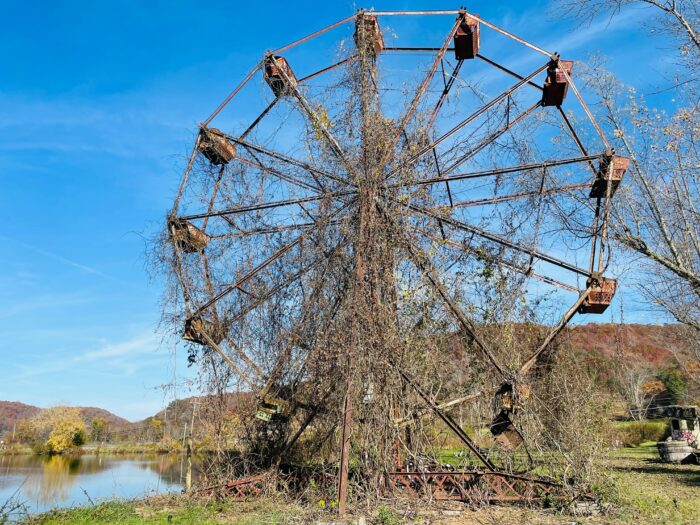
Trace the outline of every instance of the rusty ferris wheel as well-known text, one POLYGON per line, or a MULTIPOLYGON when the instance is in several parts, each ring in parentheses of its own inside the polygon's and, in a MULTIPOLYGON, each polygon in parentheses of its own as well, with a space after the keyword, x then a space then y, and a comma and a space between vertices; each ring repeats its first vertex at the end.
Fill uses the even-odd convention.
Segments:
MULTIPOLYGON (((462 500, 478 489, 494 500, 532 499, 556 492, 556 484, 511 472, 495 463, 449 415, 451 407, 475 398, 468 384, 455 384, 456 399, 440 403, 430 381, 454 381, 454 370, 426 371, 444 351, 444 344, 428 342, 445 333, 455 333, 489 377, 498 403, 489 427, 497 445, 512 451, 524 442, 513 417, 528 395, 529 376, 560 332, 576 314, 600 314, 609 306, 617 281, 603 276, 609 254, 607 236, 611 202, 629 160, 614 153, 573 82, 573 63, 525 41, 472 13, 462 10, 420 12, 360 12, 268 54, 201 125, 168 222, 175 274, 180 289, 183 338, 196 349, 215 353, 233 369, 244 391, 255 393, 256 406, 250 416, 254 437, 266 443, 258 448, 260 470, 281 464, 308 434, 324 435, 325 443, 334 443, 338 496, 344 511, 352 455, 388 490, 398 494, 462 500), (487 267, 520 289, 556 290, 563 313, 515 359, 491 335, 492 323, 476 317, 485 297, 470 284, 487 267), (428 468, 415 473, 399 457, 418 453, 417 437, 405 436, 420 406, 455 434, 480 466, 454 474, 428 468), (397 38, 382 30, 394 20, 409 18, 426 26, 419 38, 439 33, 438 47, 388 45, 397 38), (319 68, 301 50, 329 49, 313 43, 347 30, 335 52, 340 56, 319 68), (585 236, 555 225, 555 212, 590 216, 585 236), (510 49, 510 62, 543 61, 524 75, 486 56, 510 49), (578 124, 562 108, 572 92, 588 121, 578 124), (585 267, 572 262, 573 249, 560 253, 571 238, 590 261, 585 267), (578 131, 584 124, 591 128, 599 151, 589 152, 578 131), (544 139, 555 120, 569 143, 544 139)), ((226 490, 233 495, 254 495, 262 478, 254 476, 231 483, 226 490)))

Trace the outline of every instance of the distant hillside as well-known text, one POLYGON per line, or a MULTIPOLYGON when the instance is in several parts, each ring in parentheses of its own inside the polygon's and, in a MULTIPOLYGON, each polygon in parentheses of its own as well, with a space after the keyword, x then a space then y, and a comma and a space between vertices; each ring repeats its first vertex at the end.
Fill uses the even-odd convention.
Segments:
POLYGON ((0 432, 11 430, 16 422, 23 419, 29 419, 38 412, 40 408, 18 402, 6 401, 0 401, 0 432))
POLYGON ((682 329, 677 325, 628 324, 624 325, 612 324, 584 324, 570 327, 564 335, 573 346, 591 355, 598 355, 602 357, 612 357, 620 355, 629 358, 633 357, 649 364, 654 367, 664 367, 674 362, 674 354, 683 355, 688 352, 688 344, 682 336, 682 329))
MULTIPOLYGON (((29 419, 42 409, 34 406, 12 401, 0 401, 0 432, 11 431, 16 422, 25 419, 29 419)), ((101 408, 91 407, 75 407, 80 409, 82 417, 88 424, 96 417, 100 417, 106 420, 111 428, 125 427, 131 424, 129 421, 101 408)))

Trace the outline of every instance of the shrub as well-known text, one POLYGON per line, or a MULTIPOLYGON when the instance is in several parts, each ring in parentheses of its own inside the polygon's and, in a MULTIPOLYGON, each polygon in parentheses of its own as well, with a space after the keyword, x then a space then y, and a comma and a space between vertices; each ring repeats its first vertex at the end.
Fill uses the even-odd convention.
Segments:
POLYGON ((667 420, 650 420, 638 422, 631 421, 625 422, 614 422, 610 424, 608 435, 608 443, 613 446, 638 446, 644 442, 653 441, 657 442, 662 441, 670 434, 670 429, 667 420))

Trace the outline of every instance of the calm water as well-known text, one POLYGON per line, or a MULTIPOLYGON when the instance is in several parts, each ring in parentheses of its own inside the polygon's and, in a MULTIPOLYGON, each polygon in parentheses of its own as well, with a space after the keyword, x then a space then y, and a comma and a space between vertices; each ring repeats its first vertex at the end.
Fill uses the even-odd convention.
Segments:
MULTIPOLYGON (((187 465, 185 456, 161 455, 95 455, 71 458, 59 456, 0 456, 0 506, 15 494, 30 513, 42 512, 54 508, 77 506, 112 498, 132 498, 161 493, 180 491, 184 487, 187 465)), ((194 460, 193 477, 196 480, 196 464, 194 460)))

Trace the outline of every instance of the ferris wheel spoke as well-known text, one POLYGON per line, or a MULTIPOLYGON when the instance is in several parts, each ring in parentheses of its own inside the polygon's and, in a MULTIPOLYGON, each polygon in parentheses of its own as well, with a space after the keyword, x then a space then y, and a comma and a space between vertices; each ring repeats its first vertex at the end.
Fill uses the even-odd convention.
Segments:
POLYGON ((595 289, 591 283, 587 289, 583 291, 575 303, 564 315, 559 323, 552 329, 538 348, 527 360, 523 366, 518 371, 518 376, 523 376, 527 374, 536 363, 538 359, 547 349, 554 339, 565 327, 568 323, 579 310, 590 294, 595 289))
POLYGON ((354 54, 331 65, 321 69, 317 71, 299 79, 298 80, 299 83, 302 84, 307 81, 320 75, 333 70, 348 63, 353 62, 359 59, 359 54, 354 54))
MULTIPOLYGON (((513 71, 499 63, 486 57, 479 53, 477 53, 475 57, 509 75, 522 81, 525 77, 513 71)), ((540 91, 543 91, 543 87, 530 80, 527 83, 528 85, 537 89, 540 91)))
POLYGON ((506 202, 510 202, 521 199, 525 199, 530 197, 550 195, 562 193, 569 193, 573 191, 591 187, 591 183, 581 183, 540 190, 518 192, 510 194, 500 195, 488 198, 457 202, 451 206, 455 208, 461 208, 488 205, 494 205, 506 202))
MULTIPOLYGON (((289 359, 297 340, 294 333, 306 322, 309 311, 306 309, 302 311, 301 318, 295 323, 295 327, 291 332, 288 343, 283 351, 278 358, 264 386, 259 395, 262 397, 266 396, 276 381, 280 379, 283 367, 289 359)), ((323 334, 329 329, 343 302, 346 296, 345 291, 347 287, 347 283, 349 272, 345 271, 344 275, 343 284, 336 295, 334 303, 329 310, 322 328, 319 333, 323 334)), ((322 276, 316 283, 310 297, 312 301, 320 294, 325 285, 328 274, 329 265, 325 265, 322 276)), ((342 240, 333 251, 336 252, 344 245, 345 239, 342 240)))
POLYGON ((563 159, 555 159, 547 160, 537 163, 509 166, 487 170, 450 175, 417 180, 385 186, 388 189, 435 184, 442 183, 446 181, 450 182, 468 180, 521 172, 567 165, 601 159, 603 155, 587 155, 580 157, 575 157, 563 159))
POLYGON ((398 201, 394 201, 415 213, 429 217, 458 229, 464 230, 501 245, 519 252, 533 256, 535 258, 573 272, 583 276, 590 277, 590 271, 579 267, 560 259, 510 240, 506 238, 483 229, 463 222, 428 209, 398 201))
POLYGON ((568 70, 562 69, 562 72, 568 84, 571 88, 593 127, 601 140, 607 149, 611 149, 611 146, 591 112, 587 105, 580 94, 568 70))
POLYGON ((330 199, 338 199, 356 194, 356 191, 331 192, 320 195, 300 198, 266 202, 221 210, 216 210, 198 214, 194 214, 178 217, 178 220, 184 220, 188 221, 198 219, 213 217, 234 215, 243 213, 254 212, 282 207, 303 204, 303 203, 314 202, 330 199))
MULTIPOLYGON (((571 292, 580 293, 579 288, 550 277, 538 273, 533 270, 531 265, 525 266, 521 266, 505 258, 493 254, 489 254, 485 256, 488 261, 492 261, 509 269, 523 275, 560 288, 571 292)), ((415 227, 411 227, 412 230, 432 240, 444 243, 462 252, 466 251, 475 256, 484 258, 484 254, 468 244, 445 237, 439 237, 422 229, 415 227)))
POLYGON ((473 157, 487 146, 507 132, 534 112, 538 108, 543 104, 539 101, 522 112, 515 118, 507 121, 506 125, 491 134, 481 142, 470 150, 465 153, 442 171, 445 173, 450 173, 462 164, 467 160, 473 157))
POLYGON ((350 182, 343 178, 333 174, 307 163, 257 144, 252 143, 229 135, 224 135, 231 141, 245 148, 265 155, 269 157, 289 164, 314 174, 322 176, 341 184, 348 185, 352 185, 350 182))
MULTIPOLYGON (((430 115, 426 128, 426 133, 431 130, 441 108, 447 98, 464 62, 464 59, 458 59, 456 64, 439 98, 439 99, 430 115)), ((444 76, 444 69, 443 74, 444 76)))
POLYGON ((276 96, 272 101, 248 127, 239 137, 240 140, 246 139, 247 135, 251 133, 268 113, 272 110, 280 99, 276 96))
POLYGON ((265 165, 261 161, 252 151, 249 152, 255 161, 251 161, 240 156, 236 157, 238 161, 249 166, 270 174, 283 181, 290 183, 299 187, 319 193, 323 191, 323 189, 318 180, 312 173, 312 176, 317 185, 315 186, 297 178, 290 176, 290 175, 265 165))
POLYGON ((395 224, 386 214, 385 219, 391 226, 401 247, 407 252, 409 258, 424 277, 435 290, 447 309, 471 338, 485 357, 505 379, 509 379, 510 373, 504 366, 499 363, 495 356, 478 335, 476 328, 473 323, 449 293, 437 275, 430 259, 426 253, 412 242, 400 227, 395 224))
POLYGON ((445 133, 429 144, 421 149, 402 163, 395 167, 385 176, 388 180, 403 169, 409 166, 428 152, 431 151, 454 134, 504 100, 520 89, 536 76, 548 68, 549 62, 538 68, 530 74, 478 109, 445 133))
MULTIPOLYGON (((298 88, 298 81, 294 76, 286 60, 286 59, 269 54, 265 57, 266 67, 274 68, 274 73, 269 78, 268 82, 281 82, 281 86, 273 88, 277 96, 293 96, 297 102, 302 113, 310 122, 315 130, 319 131, 336 158, 338 159, 348 173, 353 179, 357 179, 358 174, 356 168, 350 161, 342 147, 335 137, 311 106, 308 101, 298 88)), ((326 111, 321 108, 321 111, 326 111)))
POLYGON ((460 25, 463 21, 465 17, 465 13, 460 13, 448 34, 442 46, 439 50, 430 68, 415 92, 413 99, 390 141, 383 158, 378 166, 381 171, 390 159, 390 158, 405 129, 416 110, 434 76, 444 56, 460 25))
POLYGON ((313 233, 329 223, 335 217, 348 208, 349 204, 345 204, 344 206, 332 212, 322 219, 317 222, 316 225, 302 232, 297 238, 283 246, 234 282, 202 305, 197 308, 193 313, 188 316, 189 319, 195 318, 205 310, 253 278, 259 273, 276 261, 282 258, 295 247, 299 245, 313 233))
POLYGON ((241 90, 253 77, 263 66, 263 61, 260 61, 248 74, 243 80, 227 97, 202 124, 206 127, 241 90))
MULTIPOLYGON (((584 155, 588 155, 587 151, 575 130, 575 129, 564 111, 561 106, 557 106, 557 110, 563 121, 567 130, 576 144, 580 152, 584 155)), ((597 176, 598 171, 592 162, 588 162, 589 166, 594 176, 597 176)))

